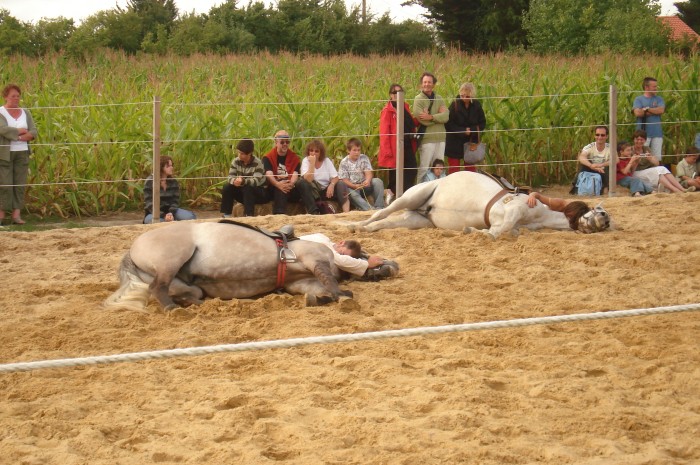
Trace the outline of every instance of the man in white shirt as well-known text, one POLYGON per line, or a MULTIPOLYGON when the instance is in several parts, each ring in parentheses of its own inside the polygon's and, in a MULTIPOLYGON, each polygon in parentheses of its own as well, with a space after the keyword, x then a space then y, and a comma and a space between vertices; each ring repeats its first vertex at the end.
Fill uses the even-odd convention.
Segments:
POLYGON ((360 258, 362 252, 361 247, 359 242, 354 240, 346 240, 335 243, 329 238, 323 234, 319 233, 314 234, 299 236, 299 239, 323 244, 330 248, 334 254, 334 263, 340 269, 356 276, 363 276, 368 269, 375 268, 384 264, 384 259, 378 256, 369 256, 367 260, 360 258))

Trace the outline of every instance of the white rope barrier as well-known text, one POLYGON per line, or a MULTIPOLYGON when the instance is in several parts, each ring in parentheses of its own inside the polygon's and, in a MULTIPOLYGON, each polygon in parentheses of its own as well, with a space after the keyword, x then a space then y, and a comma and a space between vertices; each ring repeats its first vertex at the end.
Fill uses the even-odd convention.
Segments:
POLYGON ((49 368, 60 368, 162 359, 190 356, 272 349, 285 349, 313 345, 388 339, 392 338, 421 336, 492 329, 513 328, 527 326, 553 324, 578 321, 587 321, 664 314, 700 310, 700 304, 689 304, 645 309, 637 309, 542 317, 429 327, 422 327, 382 331, 277 340, 176 349, 78 358, 16 363, 0 365, 0 373, 23 372, 49 368))

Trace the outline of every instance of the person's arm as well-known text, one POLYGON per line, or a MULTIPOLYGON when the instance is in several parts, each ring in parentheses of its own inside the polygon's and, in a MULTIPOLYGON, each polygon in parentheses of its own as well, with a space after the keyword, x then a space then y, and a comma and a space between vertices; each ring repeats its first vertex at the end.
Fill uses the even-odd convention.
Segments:
POLYGON ((366 260, 355 258, 348 255, 343 255, 338 253, 334 250, 333 252, 334 256, 334 261, 337 267, 344 271, 345 271, 354 275, 361 276, 365 273, 369 266, 369 262, 366 260))
POLYGON ((635 117, 641 118, 645 116, 646 112, 641 100, 641 97, 636 97, 633 103, 633 107, 632 112, 633 113, 635 117))
POLYGON ((553 211, 562 212, 566 206, 570 202, 562 198, 549 197, 545 196, 540 193, 536 192, 531 192, 528 197, 527 203, 530 208, 534 208, 538 201, 547 206, 553 211))
MULTIPOLYGON (((179 184, 176 180, 172 178, 168 178, 166 182, 166 188, 165 203, 167 207, 167 212, 173 214, 173 216, 179 207, 180 193, 179 184)), ((165 211, 162 206, 161 209, 165 214, 165 211)))
POLYGON ((146 179, 144 190, 144 205, 145 215, 153 213, 153 178, 146 179))
POLYGON ((38 136, 38 132, 30 112, 24 109, 27 119, 27 123, 28 125, 27 132, 24 136, 23 140, 28 141, 34 140, 38 136))
POLYGON ((266 178, 269 185, 277 189, 279 189, 278 185, 279 183, 274 173, 272 165, 268 157, 264 157, 263 162, 264 170, 265 170, 264 174, 266 178))
POLYGON ((0 114, 0 135, 6 139, 11 140, 17 140, 20 134, 17 128, 8 126, 7 122, 4 117, 0 114))
POLYGON ((258 187, 264 187, 267 181, 265 174, 264 167, 261 161, 257 159, 254 159, 254 169, 252 177, 247 178, 243 181, 251 186, 258 187))
POLYGON ((450 112, 443 99, 436 95, 436 100, 435 105, 439 105, 438 112, 432 115, 432 122, 435 124, 445 124, 449 120, 449 116, 450 112))
POLYGON ((315 171, 316 157, 312 155, 309 155, 303 159, 301 165, 301 175, 307 182, 312 183, 315 178, 315 171))

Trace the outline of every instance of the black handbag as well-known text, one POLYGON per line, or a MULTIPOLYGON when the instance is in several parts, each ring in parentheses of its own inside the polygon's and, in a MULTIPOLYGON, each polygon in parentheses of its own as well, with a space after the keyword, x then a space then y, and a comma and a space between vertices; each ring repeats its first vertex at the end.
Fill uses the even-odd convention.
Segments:
MULTIPOLYGON (((417 142, 417 146, 420 146, 421 142, 425 135, 425 132, 427 128, 427 126, 420 124, 414 136, 417 142)), ((434 98, 430 102, 428 109, 428 113, 430 113, 434 102, 434 98)))

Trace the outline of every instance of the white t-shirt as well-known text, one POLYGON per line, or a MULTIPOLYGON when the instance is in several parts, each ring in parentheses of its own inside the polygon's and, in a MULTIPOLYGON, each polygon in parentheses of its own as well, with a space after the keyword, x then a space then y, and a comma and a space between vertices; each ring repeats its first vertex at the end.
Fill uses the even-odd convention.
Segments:
MULTIPOLYGON (((320 168, 316 168, 314 172, 314 180, 320 184, 322 188, 327 188, 333 178, 338 177, 338 173, 330 159, 325 157, 320 168)), ((308 157, 305 157, 302 161, 300 172, 302 176, 308 172, 309 168, 309 164, 308 157)))
POLYGON ((300 235, 299 239, 323 244, 330 248, 333 252, 335 265, 342 270, 357 276, 363 276, 368 267, 368 261, 362 259, 354 258, 348 255, 339 254, 334 248, 334 244, 326 235, 319 233, 301 236, 300 235))
MULTIPOLYGON (((28 126, 26 114, 22 108, 21 111, 20 117, 16 119, 12 117, 4 106, 0 106, 0 114, 5 118, 7 122, 7 126, 19 129, 28 129, 28 126)), ((10 141, 10 151, 24 151, 29 150, 28 142, 24 141, 16 141, 12 140, 14 141, 10 141)))
POLYGON ((583 147, 582 151, 591 163, 596 164, 603 163, 609 161, 610 157, 610 152, 609 143, 606 143, 603 151, 598 151, 595 141, 583 147))

